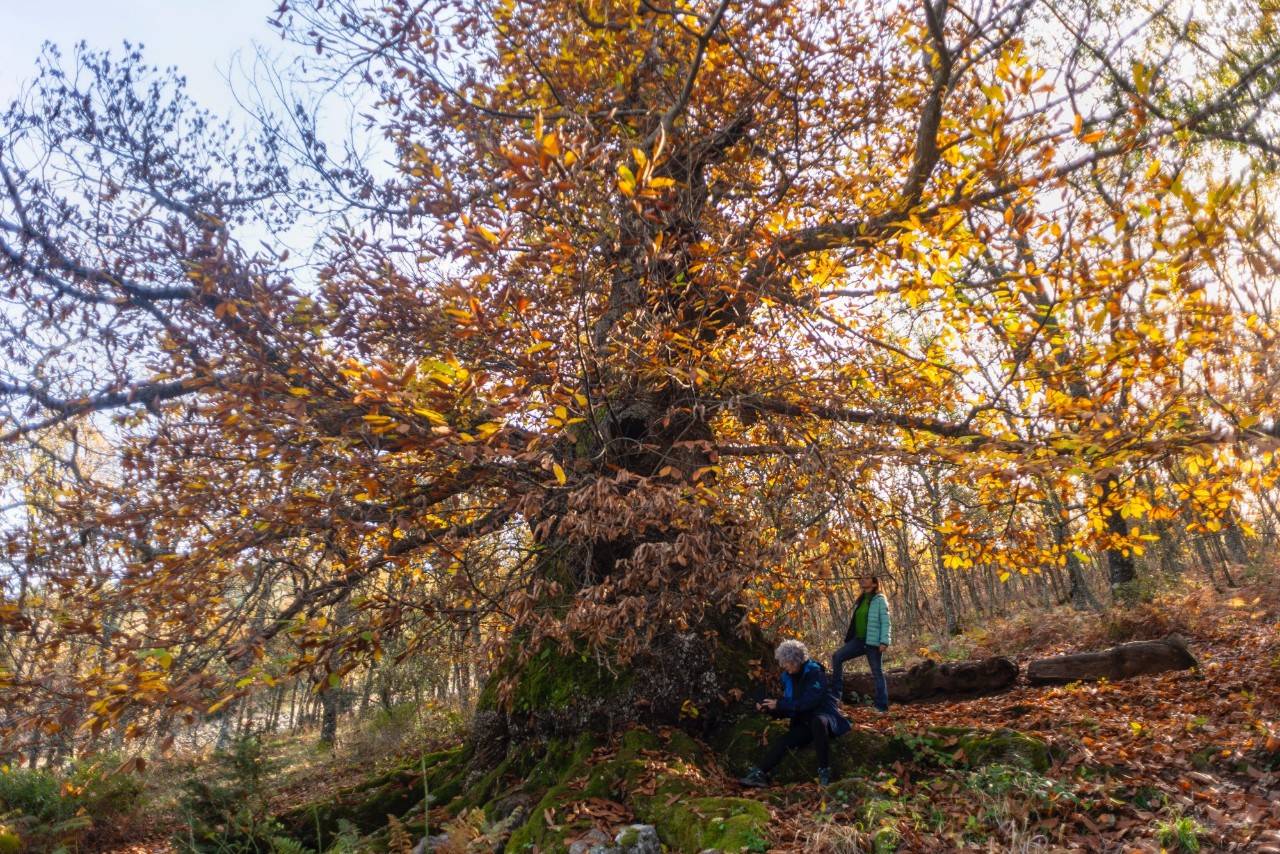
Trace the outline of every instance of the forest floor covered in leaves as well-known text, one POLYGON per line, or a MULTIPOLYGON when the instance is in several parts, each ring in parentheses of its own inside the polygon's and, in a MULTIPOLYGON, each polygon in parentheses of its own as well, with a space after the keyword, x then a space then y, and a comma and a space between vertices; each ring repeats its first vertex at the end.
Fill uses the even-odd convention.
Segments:
POLYGON ((1202 668, 1118 682, 1047 687, 1024 686, 990 697, 896 707, 886 719, 866 709, 849 709, 856 728, 900 728, 909 732, 944 726, 1007 727, 1048 742, 1055 761, 1044 774, 1014 768, 946 769, 947 757, 935 757, 929 769, 900 764, 870 781, 877 793, 843 803, 837 787, 824 792, 815 785, 795 787, 775 810, 774 851, 805 851, 828 846, 845 850, 895 850, 1092 851, 1280 851, 1280 586, 1269 579, 1221 593, 1210 590, 1162 596, 1152 604, 1099 616, 1062 611, 998 623, 972 645, 974 656, 1002 654, 1021 659, 1108 646, 1133 639, 1162 637, 1175 630, 1188 638, 1202 668))
MULTIPOLYGON (((744 791, 733 780, 743 770, 712 758, 696 776, 697 794, 711 803, 722 797, 754 799, 768 810, 767 833, 753 849, 776 851, 1216 851, 1280 852, 1280 584, 1261 578, 1222 593, 1204 589, 1163 595, 1151 603, 1102 615, 1061 610, 991 623, 985 634, 953 640, 949 655, 1006 655, 1020 660, 1181 632, 1200 662, 1200 669, 1120 681, 1038 688, 1022 684, 1000 695, 894 707, 888 715, 877 715, 868 707, 845 707, 856 731, 851 736, 889 736, 910 747, 909 755, 890 764, 850 770, 825 790, 813 781, 744 791), (1017 761, 971 762, 960 739, 938 735, 959 730, 1010 730, 1042 740, 1050 748, 1048 768, 1017 761)), ((273 785, 274 812, 323 798, 405 755, 400 744, 376 759, 367 744, 358 754, 318 756, 301 738, 274 743, 280 769, 273 785)), ((548 824, 574 823, 612 833, 637 817, 621 802, 585 795, 546 817, 548 824)), ((163 839, 177 828, 153 812, 144 837, 116 852, 174 851, 163 839)), ((458 826, 458 817, 440 806, 432 809, 432 827, 458 826)), ((605 763, 616 757, 616 746, 596 749, 588 762, 605 763)))

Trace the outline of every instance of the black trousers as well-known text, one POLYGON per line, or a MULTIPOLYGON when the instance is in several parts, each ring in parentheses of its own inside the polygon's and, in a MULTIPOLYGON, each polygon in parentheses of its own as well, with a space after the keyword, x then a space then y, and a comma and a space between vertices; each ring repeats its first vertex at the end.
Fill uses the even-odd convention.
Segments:
POLYGON ((789 750, 802 748, 812 742, 816 751, 819 768, 829 767, 829 731, 824 721, 817 715, 809 715, 792 719, 790 730, 771 745, 760 765, 761 770, 768 772, 778 765, 789 750))

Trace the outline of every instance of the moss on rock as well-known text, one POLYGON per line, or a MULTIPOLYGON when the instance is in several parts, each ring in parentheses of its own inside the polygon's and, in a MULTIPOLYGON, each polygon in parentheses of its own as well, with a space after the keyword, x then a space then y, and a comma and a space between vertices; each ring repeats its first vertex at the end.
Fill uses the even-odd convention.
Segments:
POLYGON ((555 812, 582 799, 582 792, 568 783, 564 783, 552 787, 533 808, 527 821, 512 834, 505 848, 505 852, 528 852, 536 849, 541 852, 556 852, 566 850, 566 841, 580 835, 593 825, 589 819, 559 823, 555 812))
POLYGON ((760 802, 740 797, 687 797, 689 789, 679 786, 659 785, 653 796, 642 799, 635 804, 636 814, 642 820, 655 826, 662 841, 676 851, 697 852, 714 849, 726 852, 767 851, 767 828, 770 818, 769 810, 760 802))
MULTIPOLYGON (((771 741, 785 734, 789 725, 785 720, 776 720, 760 715, 747 715, 727 726, 716 737, 713 746, 731 773, 741 773, 758 762, 771 741)), ((893 736, 856 728, 831 742, 833 765, 843 772, 853 768, 888 765, 911 756, 910 750, 903 741, 893 736)), ((817 776, 816 756, 812 750, 792 751, 772 773, 775 782, 788 783, 811 781, 817 776)))
POLYGON ((611 784, 602 774, 600 767, 591 767, 587 761, 600 742, 597 736, 585 732, 574 741, 554 740, 540 746, 540 758, 528 770, 522 788, 527 792, 542 792, 540 800, 533 806, 527 819, 510 837, 505 850, 509 852, 531 851, 536 846, 539 851, 558 851, 564 849, 565 842, 591 826, 589 821, 557 823, 555 816, 557 810, 588 797, 586 789, 593 787, 602 792, 611 784))
POLYGON ((929 730, 926 737, 936 741, 939 753, 953 758, 957 763, 970 767, 1003 764, 1026 768, 1041 773, 1047 771, 1051 763, 1049 746, 1040 739, 1008 729, 986 730, 976 730, 958 727, 939 727, 929 730))
MULTIPOLYGON (((888 734, 857 728, 831 742, 833 765, 839 774, 846 774, 854 769, 884 767, 899 761, 914 760, 934 764, 960 764, 972 767, 998 763, 1019 765, 1042 773, 1050 766, 1050 750, 1043 740, 1007 729, 987 730, 941 727, 917 733, 900 730, 888 734)), ((768 743, 786 733, 788 722, 749 714, 739 719, 719 732, 713 745, 731 773, 741 773, 760 759, 768 743)), ((810 782, 817 774, 816 756, 811 749, 790 753, 772 774, 776 783, 810 782)))
POLYGON ((727 852, 763 850, 770 813, 764 805, 746 798, 698 796, 705 785, 701 770, 709 758, 707 749, 678 729, 659 734, 638 727, 620 737, 616 754, 602 761, 590 764, 591 742, 580 740, 571 747, 561 744, 548 744, 545 764, 532 773, 542 781, 559 774, 507 844, 507 852, 564 851, 569 841, 589 829, 589 821, 559 823, 559 810, 585 798, 595 797, 628 802, 639 820, 654 825, 664 843, 674 851, 697 852, 712 848, 727 852), (636 793, 647 788, 641 784, 656 773, 651 793, 636 793))

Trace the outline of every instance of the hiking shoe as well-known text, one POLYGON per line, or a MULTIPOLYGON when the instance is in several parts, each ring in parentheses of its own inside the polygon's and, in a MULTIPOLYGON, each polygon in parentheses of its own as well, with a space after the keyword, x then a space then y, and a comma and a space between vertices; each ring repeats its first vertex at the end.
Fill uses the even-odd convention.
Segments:
POLYGON ((770 782, 768 774, 757 767, 752 766, 749 770, 747 774, 738 781, 740 785, 747 787, 754 787, 759 788, 768 786, 770 782))
POLYGON ((818 769, 818 781, 821 786, 825 787, 830 785, 831 779, 830 769, 827 767, 822 767, 818 769))

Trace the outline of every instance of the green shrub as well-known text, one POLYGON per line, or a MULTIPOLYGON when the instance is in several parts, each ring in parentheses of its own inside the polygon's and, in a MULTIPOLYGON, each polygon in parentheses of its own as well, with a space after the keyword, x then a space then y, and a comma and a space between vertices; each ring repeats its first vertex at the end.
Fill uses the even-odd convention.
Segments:
POLYGON ((97 825, 106 826, 131 813, 138 807, 144 789, 143 780, 138 774, 114 772, 121 764, 121 757, 114 754, 100 754, 77 760, 71 767, 67 776, 70 790, 75 792, 74 798, 94 819, 97 825))
POLYGON ((137 807, 142 789, 141 781, 133 774, 113 773, 120 763, 118 756, 100 755, 75 762, 63 772, 42 769, 0 768, 0 826, 7 834, 20 840, 27 850, 55 851, 79 848, 96 832, 110 830, 137 807))
POLYGON ((188 852, 218 852, 222 854, 258 854, 269 851, 290 854, 305 850, 287 836, 282 826, 271 815, 268 802, 269 778, 277 769, 264 753, 261 743, 253 736, 236 740, 229 750, 215 753, 208 764, 183 782, 178 810, 186 826, 174 840, 180 850, 188 852))
POLYGON ((62 797, 60 780, 51 772, 41 769, 7 768, 0 772, 0 814, 8 816, 21 816, 46 822, 59 820, 74 813, 74 804, 68 799, 62 797))

